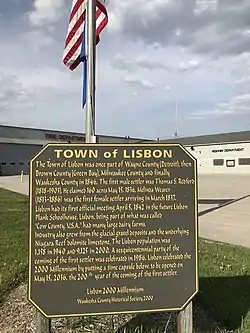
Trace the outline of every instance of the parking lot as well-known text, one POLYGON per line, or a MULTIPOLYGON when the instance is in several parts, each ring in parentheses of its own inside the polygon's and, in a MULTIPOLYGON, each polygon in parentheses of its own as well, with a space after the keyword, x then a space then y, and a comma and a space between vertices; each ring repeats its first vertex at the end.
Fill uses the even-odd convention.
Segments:
MULTIPOLYGON (((213 175, 209 176, 200 176, 198 180, 198 193, 199 201, 198 205, 199 217, 199 236, 213 240, 225 242, 237 245, 241 245, 250 248, 250 176, 246 175, 239 176, 225 175, 213 175)), ((10 177, 0 177, 0 187, 20 193, 28 195, 29 187, 28 176, 24 176, 21 183, 21 176, 14 176, 10 177)))

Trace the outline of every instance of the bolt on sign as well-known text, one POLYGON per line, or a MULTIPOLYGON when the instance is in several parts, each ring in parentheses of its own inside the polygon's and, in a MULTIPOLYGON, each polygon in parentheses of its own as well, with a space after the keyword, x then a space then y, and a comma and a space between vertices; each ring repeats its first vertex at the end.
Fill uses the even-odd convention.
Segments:
POLYGON ((45 317, 60 317, 90 315, 182 310, 198 291, 197 236, 197 171, 195 158, 179 144, 94 144, 48 144, 30 161, 30 217, 29 240, 29 276, 28 299, 45 317))

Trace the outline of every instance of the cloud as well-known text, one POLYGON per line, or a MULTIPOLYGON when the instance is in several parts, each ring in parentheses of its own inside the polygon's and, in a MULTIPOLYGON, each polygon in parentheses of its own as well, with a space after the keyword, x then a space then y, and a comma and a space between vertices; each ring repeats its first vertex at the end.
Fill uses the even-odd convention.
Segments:
POLYGON ((45 67, 41 66, 36 68, 32 68, 24 67, 19 70, 0 68, 0 118, 2 123, 20 126, 25 126, 71 130, 73 131, 76 127, 76 120, 78 116, 85 118, 77 113, 81 111, 80 102, 81 104, 81 78, 77 80, 75 76, 71 80, 71 73, 60 70, 54 67, 45 67), (74 110, 73 114, 70 110, 74 110))
POLYGON ((156 86, 152 83, 139 77, 135 75, 127 75, 125 78, 125 82, 132 85, 132 86, 146 90, 151 90, 156 88, 156 86))
POLYGON ((31 46, 33 51, 36 53, 40 51, 40 50, 50 46, 57 41, 50 35, 41 30, 33 30, 25 33, 21 36, 21 38, 23 41, 25 43, 31 46))
POLYGON ((167 63, 160 60, 153 59, 145 56, 139 55, 134 59, 130 60, 118 54, 111 62, 111 67, 118 70, 122 70, 126 71, 133 72, 137 70, 144 69, 153 71, 156 70, 162 70, 170 72, 171 71, 181 71, 179 72, 188 71, 193 71, 200 68, 202 63, 197 59, 191 59, 187 61, 182 61, 178 64, 171 62, 171 64, 167 64, 167 63))
POLYGON ((181 71, 189 71, 198 69, 201 65, 199 60, 195 59, 192 59, 186 62, 183 62, 183 61, 179 64, 178 69, 181 71))
POLYGON ((168 66, 162 62, 139 55, 136 59, 130 60, 126 59, 122 56, 120 54, 116 55, 113 61, 111 61, 111 66, 116 69, 129 71, 133 71, 137 69, 150 69, 148 70, 162 69, 167 70, 168 66))
POLYGON ((190 116, 190 119, 203 119, 209 117, 216 117, 235 116, 246 115, 250 115, 250 94, 243 94, 232 98, 229 102, 219 102, 214 109, 195 112, 190 116))
POLYGON ((61 21, 67 12, 69 12, 68 0, 33 0, 32 7, 28 11, 24 12, 25 22, 28 26, 25 30, 20 37, 20 39, 23 43, 27 43, 27 47, 38 56, 37 54, 42 52, 42 56, 46 55, 45 56, 45 60, 47 60, 47 55, 48 53, 44 50, 50 48, 51 54, 51 59, 55 59, 56 53, 52 53, 59 46, 61 49, 61 55, 63 52, 64 42, 65 41, 61 39, 66 37, 62 36, 63 30, 66 36, 66 30, 68 22, 68 18, 64 25, 65 29, 62 29, 61 25, 61 21))
MULTIPOLYGON (((96 109, 97 132, 101 133, 142 137, 162 137, 171 136, 175 127, 175 100, 179 102, 179 132, 183 135, 196 135, 213 131, 241 130, 250 127, 249 105, 250 61, 250 23, 249 19, 250 5, 249 0, 162 0, 113 0, 108 3, 109 24, 102 34, 97 50, 96 109), (193 119, 202 119, 198 125, 193 119)), ((31 0, 14 6, 8 1, 3 2, 2 20, 0 57, 1 63, 0 122, 6 121, 13 124, 79 131, 84 131, 85 110, 81 109, 82 79, 82 65, 72 73, 62 64, 62 56, 72 0, 31 0)))
POLYGON ((246 76, 244 76, 239 79, 238 79, 234 81, 233 80, 233 84, 237 85, 241 85, 244 84, 242 85, 249 84, 250 82, 250 76, 248 75, 246 76))
POLYGON ((229 109, 232 113, 239 114, 249 114, 250 116, 250 94, 243 94, 245 95, 240 95, 230 100, 229 105, 229 109))
POLYGON ((131 61, 127 60, 123 57, 120 55, 116 55, 114 59, 111 62, 111 66, 116 69, 121 70, 125 70, 130 71, 136 68, 135 64, 131 61))
POLYGON ((150 70, 161 69, 168 70, 168 66, 164 63, 160 61, 153 59, 148 58, 144 56, 140 56, 136 59, 136 63, 139 68, 149 69, 150 70))
POLYGON ((197 0, 196 2, 196 6, 194 10, 194 14, 199 15, 203 12, 208 11, 214 11, 218 9, 218 0, 197 0))
POLYGON ((24 88, 22 84, 15 75, 10 75, 1 71, 0 84, 1 89, 0 92, 0 108, 1 112, 4 112, 15 109, 17 111, 21 104, 21 106, 28 107, 32 106, 32 94, 31 94, 24 88))
POLYGON ((0 70, 0 106, 2 111, 8 111, 12 112, 19 109, 22 113, 24 109, 30 109, 50 103, 54 99, 52 105, 54 104, 55 100, 58 96, 72 94, 80 92, 80 80, 75 78, 71 78, 72 73, 58 69, 54 67, 42 67, 33 68, 24 68, 17 70, 13 70, 1 67, 0 70))
POLYGON ((79 84, 78 80, 80 81, 78 76, 77 77, 72 77, 72 73, 58 69, 54 67, 37 67, 36 69, 31 71, 26 69, 25 71, 20 72, 20 79, 24 87, 28 89, 36 88, 41 89, 45 88, 48 89, 56 89, 60 91, 79 90, 79 84))
POLYGON ((187 48, 195 52, 215 57, 222 55, 239 54, 248 50, 248 46, 250 41, 250 35, 248 32, 250 28, 249 18, 250 2, 247 0, 224 0, 218 1, 210 0, 204 1, 188 0, 165 1, 167 0, 138 0, 136 6, 136 11, 134 7, 134 1, 130 0, 119 1, 115 0, 110 9, 111 13, 114 17, 111 23, 110 33, 119 33, 130 40, 141 41, 148 45, 152 45, 157 43, 163 46, 175 46, 180 45, 187 48))
POLYGON ((164 88, 165 91, 170 91, 171 89, 172 88, 168 85, 164 86, 164 88))
POLYGON ((60 19, 64 13, 64 8, 66 7, 65 0, 35 0, 33 6, 33 10, 28 13, 28 18, 31 24, 32 25, 38 27, 44 26, 49 23, 54 23, 60 19))

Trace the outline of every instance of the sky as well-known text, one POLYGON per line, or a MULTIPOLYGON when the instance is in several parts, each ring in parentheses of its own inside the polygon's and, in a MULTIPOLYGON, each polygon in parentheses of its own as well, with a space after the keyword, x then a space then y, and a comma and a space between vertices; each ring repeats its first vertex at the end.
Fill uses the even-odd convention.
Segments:
MULTIPOLYGON (((108 25, 102 33, 97 49, 96 106, 96 130, 98 134, 125 136, 149 139, 164 138, 171 138, 176 130, 180 137, 227 132, 250 130, 250 0, 109 0, 107 4, 109 19, 108 25)), ((80 132, 85 132, 85 109, 81 108, 82 90, 82 65, 72 72, 62 62, 63 52, 72 0, 0 0, 0 124, 8 125, 80 132)))

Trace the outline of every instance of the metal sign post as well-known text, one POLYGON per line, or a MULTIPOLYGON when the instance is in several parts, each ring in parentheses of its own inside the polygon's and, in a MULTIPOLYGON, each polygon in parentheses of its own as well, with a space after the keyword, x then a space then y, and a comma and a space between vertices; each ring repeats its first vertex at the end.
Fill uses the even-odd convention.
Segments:
POLYGON ((192 333, 193 331, 193 315, 192 304, 192 300, 180 313, 179 311, 177 322, 178 329, 178 333, 192 333))
POLYGON ((49 319, 47 318, 38 311, 37 310, 36 323, 36 333, 51 333, 51 319, 49 319))

